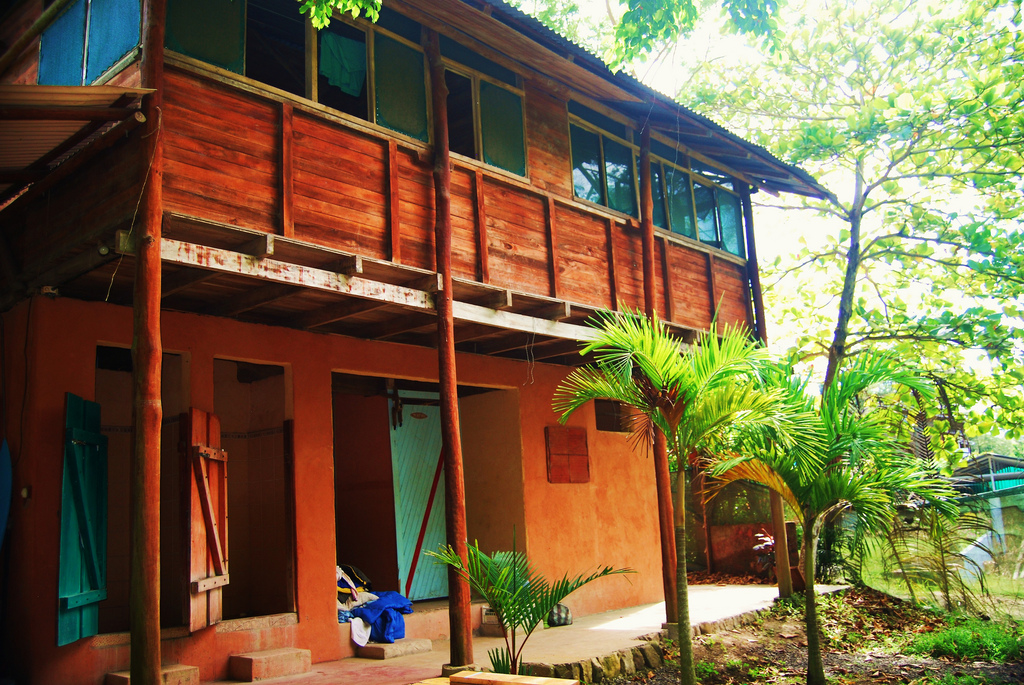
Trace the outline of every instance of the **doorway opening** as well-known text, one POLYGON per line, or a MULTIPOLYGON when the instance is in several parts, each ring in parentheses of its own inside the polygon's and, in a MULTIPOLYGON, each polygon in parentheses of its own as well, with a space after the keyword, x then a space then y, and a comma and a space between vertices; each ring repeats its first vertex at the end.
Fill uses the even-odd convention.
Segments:
MULTIPOLYGON (((423 554, 447 543, 445 532, 445 478, 440 426, 439 388, 438 384, 335 373, 333 379, 336 538, 338 563, 356 566, 371 580, 374 590, 395 590, 415 601, 444 598, 448 595, 447 570, 423 554)), ((511 548, 514 528, 519 549, 525 549, 522 460, 518 392, 512 390, 459 386, 459 399, 468 535, 486 551, 511 548)))
POLYGON ((284 366, 214 359, 214 410, 220 420, 222 448, 227 452, 229 529, 227 556, 230 562, 230 583, 223 587, 223 619, 229 619, 291 612, 295 610, 294 555, 294 507, 291 433, 286 415, 287 377, 284 366))
MULTIPOLYGON (((108 438, 107 565, 107 599, 99 603, 99 633, 129 631, 130 520, 131 460, 133 445, 132 404, 132 358, 130 349, 100 345, 96 347, 94 400, 101 405, 101 431, 108 438)), ((182 529, 180 525, 181 491, 178 447, 180 415, 184 411, 188 394, 182 356, 166 352, 162 358, 161 400, 163 409, 161 432, 160 555, 162 583, 160 601, 161 627, 176 627, 184 624, 183 608, 187 599, 186 595, 182 529)))

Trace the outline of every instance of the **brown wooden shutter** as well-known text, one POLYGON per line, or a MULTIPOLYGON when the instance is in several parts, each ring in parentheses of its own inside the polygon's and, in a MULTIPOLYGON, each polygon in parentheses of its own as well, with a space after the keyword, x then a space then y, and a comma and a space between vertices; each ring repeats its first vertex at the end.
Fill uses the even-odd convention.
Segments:
POLYGON ((586 429, 582 427, 546 426, 548 481, 552 483, 586 483, 590 481, 589 464, 586 429))
POLYGON ((185 466, 183 473, 189 474, 188 481, 186 512, 188 517, 189 543, 188 583, 189 587, 189 627, 192 632, 217 623, 222 619, 222 589, 228 582, 227 452, 221 448, 220 422, 217 416, 192 407, 189 414, 188 428, 182 432, 187 439, 183 440, 185 466))

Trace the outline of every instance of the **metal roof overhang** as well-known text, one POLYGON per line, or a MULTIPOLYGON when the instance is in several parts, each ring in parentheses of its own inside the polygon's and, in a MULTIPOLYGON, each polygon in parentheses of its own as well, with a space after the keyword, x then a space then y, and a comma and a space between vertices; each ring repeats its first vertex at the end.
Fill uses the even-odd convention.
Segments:
POLYGON ((677 142, 685 148, 735 174, 750 184, 775 194, 785 192, 820 198, 830 197, 831 193, 809 174, 776 158, 768 151, 740 137, 709 119, 680 105, 658 101, 652 103, 604 100, 604 104, 625 114, 635 120, 648 122, 653 130, 677 142))
POLYGON ((49 86, 0 84, 0 208, 30 184, 41 181, 77 153, 89 147, 96 140, 121 123, 138 124, 145 120, 136 106, 141 98, 152 90, 147 89, 106 86, 49 86))

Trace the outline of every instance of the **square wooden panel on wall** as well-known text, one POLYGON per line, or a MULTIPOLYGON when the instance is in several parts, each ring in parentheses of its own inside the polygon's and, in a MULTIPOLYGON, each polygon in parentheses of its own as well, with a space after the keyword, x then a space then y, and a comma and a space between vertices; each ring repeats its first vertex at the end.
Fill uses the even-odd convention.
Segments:
POLYGON ((588 483, 590 479, 586 429, 582 427, 548 426, 544 429, 546 434, 548 478, 549 483, 588 483))

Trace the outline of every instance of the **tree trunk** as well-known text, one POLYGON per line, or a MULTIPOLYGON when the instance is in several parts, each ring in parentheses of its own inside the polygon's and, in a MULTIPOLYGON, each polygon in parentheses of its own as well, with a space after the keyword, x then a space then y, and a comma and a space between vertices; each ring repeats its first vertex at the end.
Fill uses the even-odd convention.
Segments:
POLYGON ((817 619, 815 586, 817 537, 814 532, 815 516, 805 513, 803 539, 805 551, 805 620, 808 655, 807 666, 807 685, 826 685, 821 649, 820 634, 817 619))
POLYGON ((691 630, 688 603, 688 592, 686 568, 685 493, 686 483, 682 460, 677 460, 677 490, 674 511, 676 557, 676 577, 678 620, 677 624, 680 656, 679 655, 680 678, 681 685, 697 685, 693 657, 692 634, 691 630))
POLYGON ((863 161, 857 159, 854 200, 847 217, 850 228, 849 246, 847 254, 847 267, 845 272, 834 336, 828 352, 828 363, 824 385, 826 390, 833 384, 834 378, 847 354, 846 345, 856 287, 856 283, 861 263, 861 248, 860 243, 863 208, 865 199, 864 194, 863 161))

